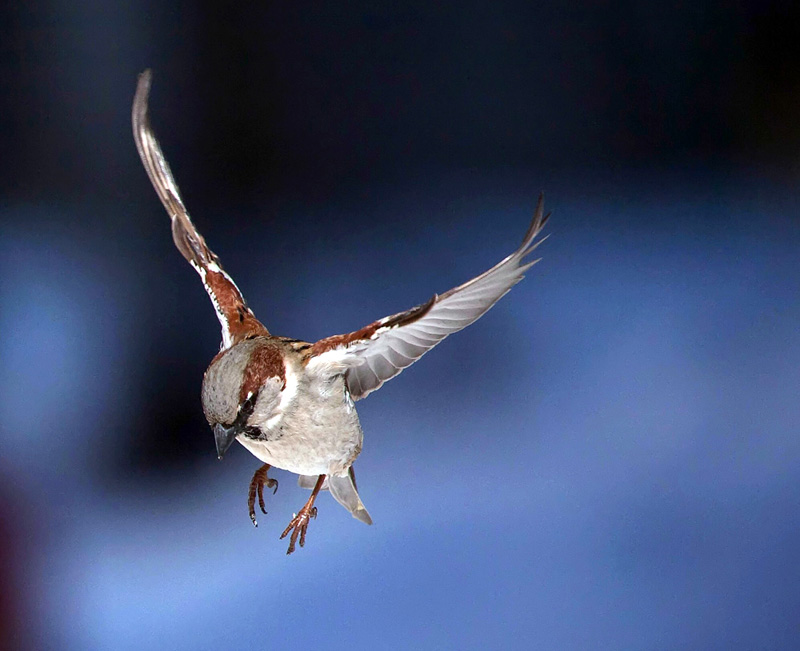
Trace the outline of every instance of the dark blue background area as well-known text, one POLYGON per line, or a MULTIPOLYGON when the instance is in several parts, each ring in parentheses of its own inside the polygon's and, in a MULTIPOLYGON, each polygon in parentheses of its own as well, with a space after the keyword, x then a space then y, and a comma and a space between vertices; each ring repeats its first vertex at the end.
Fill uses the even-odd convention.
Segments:
POLYGON ((792 648, 800 602, 800 426, 800 263, 797 100, 800 96, 800 13, 791 3, 595 4, 461 3, 458 9, 411 1, 398 8, 372 3, 277 5, 222 10, 188 3, 53 5, 46 11, 3 5, 0 196, 0 647, 51 649, 355 648, 792 648), (219 327, 199 280, 172 245, 167 221, 137 157, 128 121, 136 74, 153 67, 152 120, 197 225, 271 332, 314 341, 418 304, 483 271, 518 246, 541 189, 553 214, 539 265, 488 314, 358 405, 366 441, 357 465, 360 492, 376 524, 365 528, 324 494, 304 548, 287 559, 279 534, 307 496, 286 472, 256 530, 247 519, 246 487, 259 462, 238 446, 220 463, 198 399, 202 373, 219 346, 219 327))

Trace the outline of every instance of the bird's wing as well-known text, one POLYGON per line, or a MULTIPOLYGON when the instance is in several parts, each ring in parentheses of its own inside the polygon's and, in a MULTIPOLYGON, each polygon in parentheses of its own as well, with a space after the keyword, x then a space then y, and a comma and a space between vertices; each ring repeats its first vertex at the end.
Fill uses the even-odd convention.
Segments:
POLYGON ((154 188, 171 219, 173 239, 178 249, 199 274, 215 308, 222 330, 222 349, 226 349, 249 334, 269 334, 267 330, 256 318, 247 305, 240 291, 232 279, 223 269, 218 258, 209 248, 189 217, 176 183, 150 124, 148 104, 152 73, 148 70, 140 74, 132 110, 133 134, 140 157, 154 188))
POLYGON ((470 325, 484 314, 523 277, 525 272, 539 260, 528 261, 524 260, 545 238, 535 241, 550 216, 543 213, 543 197, 540 196, 535 214, 520 247, 514 252, 489 270, 467 282, 440 295, 435 295, 426 303, 406 311, 376 321, 355 332, 329 337, 316 342, 312 347, 308 361, 309 368, 328 368, 344 370, 349 391, 354 400, 363 398, 417 360, 447 336, 470 325))

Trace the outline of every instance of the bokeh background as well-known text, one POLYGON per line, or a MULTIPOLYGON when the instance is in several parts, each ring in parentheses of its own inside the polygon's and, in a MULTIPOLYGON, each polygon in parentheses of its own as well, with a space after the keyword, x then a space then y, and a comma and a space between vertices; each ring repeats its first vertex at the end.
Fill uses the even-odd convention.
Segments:
POLYGON ((195 3, 152 1, 4 3, 0 12, 0 537, 0 647, 22 649, 441 648, 793 649, 800 633, 800 261, 800 9, 791 2, 432 2, 195 3), (359 406, 366 442, 357 466, 361 494, 376 523, 365 528, 324 494, 305 548, 288 558, 279 533, 307 496, 285 472, 256 530, 247 517, 246 488, 258 462, 238 446, 220 463, 198 399, 202 373, 219 346, 219 327, 197 277, 173 247, 167 219, 137 158, 128 120, 137 73, 153 68, 152 119, 194 219, 271 331, 313 341, 420 303, 491 266, 518 245, 541 189, 553 214, 541 264, 482 320, 449 340, 359 406))

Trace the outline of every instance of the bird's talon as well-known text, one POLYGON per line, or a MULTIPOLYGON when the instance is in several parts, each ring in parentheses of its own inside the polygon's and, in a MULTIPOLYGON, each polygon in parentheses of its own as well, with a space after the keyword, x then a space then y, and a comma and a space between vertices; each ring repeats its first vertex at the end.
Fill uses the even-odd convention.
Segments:
POLYGON ((263 514, 267 514, 263 492, 264 484, 270 488, 274 488, 273 495, 277 488, 277 480, 268 477, 266 472, 270 469, 270 464, 265 464, 255 472, 250 483, 248 498, 249 515, 255 527, 258 527, 255 514, 255 501, 257 496, 259 505, 263 514))
MULTIPOLYGON (((309 502, 297 513, 293 517, 289 524, 280 536, 281 540, 291 533, 289 545, 286 555, 291 554, 295 551, 295 546, 299 542, 300 547, 304 547, 308 526, 311 519, 317 517, 317 508, 312 506, 313 500, 319 490, 318 487, 309 502)), ((318 486, 321 486, 322 481, 318 481, 318 486)))

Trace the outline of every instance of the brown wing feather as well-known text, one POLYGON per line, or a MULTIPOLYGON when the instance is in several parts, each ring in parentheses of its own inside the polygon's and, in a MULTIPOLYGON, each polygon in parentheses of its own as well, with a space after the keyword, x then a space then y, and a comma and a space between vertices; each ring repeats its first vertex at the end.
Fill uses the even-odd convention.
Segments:
POLYGON ((156 137, 150 125, 148 103, 152 75, 150 70, 146 70, 139 77, 132 110, 132 123, 134 139, 141 159, 154 188, 171 219, 173 239, 177 248, 199 274, 216 310, 222 328, 223 348, 227 348, 250 335, 269 335, 268 330, 253 314, 233 280, 223 269, 218 257, 211 251, 189 217, 176 183, 156 137))
POLYGON ((331 336, 318 341, 313 344, 310 351, 310 356, 315 356, 342 346, 346 346, 360 340, 370 340, 379 329, 396 327, 412 323, 426 314, 435 303, 438 297, 435 295, 427 302, 411 309, 371 323, 361 329, 351 333, 331 336))

